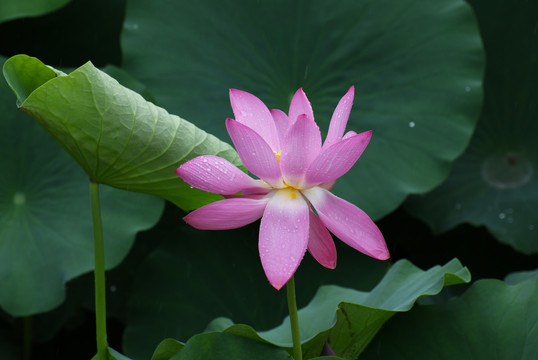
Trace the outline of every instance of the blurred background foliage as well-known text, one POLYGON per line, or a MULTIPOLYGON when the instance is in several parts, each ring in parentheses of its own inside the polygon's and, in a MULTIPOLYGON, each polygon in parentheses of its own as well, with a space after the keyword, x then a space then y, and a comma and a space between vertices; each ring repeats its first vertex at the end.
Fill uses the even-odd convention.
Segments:
MULTIPOLYGON (((457 258, 471 270, 475 283, 467 293, 464 285, 453 287, 409 313, 399 315, 377 336, 364 358, 395 358, 391 351, 377 352, 388 342, 395 344, 403 326, 407 333, 446 339, 445 349, 462 340, 439 325, 447 321, 465 333, 476 331, 459 309, 476 309, 476 318, 494 321, 490 314, 481 312, 486 294, 496 299, 486 307, 502 315, 513 298, 532 299, 536 273, 510 284, 497 281, 516 271, 528 271, 538 268, 538 141, 538 2, 522 0, 354 1, 271 2, 267 1, 151 1, 134 0, 4 1, 0 3, 0 61, 21 52, 41 59, 44 63, 67 71, 90 61, 159 105, 229 142, 223 120, 232 115, 226 89, 234 87, 254 93, 270 106, 286 109, 293 91, 302 86, 311 100, 321 131, 326 130, 332 109, 350 85, 357 85, 357 94, 348 129, 357 131, 374 130, 373 142, 351 172, 334 189, 370 214, 382 229, 394 261, 404 257, 423 269, 457 258), (438 325, 430 332, 432 317, 438 325)), ((57 219, 62 232, 75 237, 65 225, 84 223, 86 182, 82 173, 53 140, 41 134, 33 119, 17 111, 14 96, 3 80, 0 84, 0 157, 2 161, 0 205, 0 359, 29 358, 30 342, 34 359, 90 358, 94 355, 93 288, 89 265, 81 264, 90 250, 76 242, 58 241, 62 246, 54 249, 41 229, 26 220, 45 213, 39 225, 57 219), (64 215, 52 206, 56 201, 73 210, 64 215), (35 243, 26 243, 30 231, 38 232, 35 243), (79 266, 74 270, 66 266, 66 256, 79 266)), ((125 229, 125 245, 109 250, 108 290, 109 338, 111 345, 135 359, 147 359, 160 339, 171 336, 183 341, 202 330, 216 316, 226 316, 264 331, 279 324, 286 313, 285 299, 267 284, 257 256, 257 223, 241 229, 216 233, 195 231, 181 222, 182 210, 153 198, 143 198, 151 205, 129 206, 132 196, 110 188, 126 207, 112 212, 134 211, 119 222, 125 229)), ((390 264, 373 261, 338 242, 339 263, 335 271, 327 271, 306 255, 297 274, 298 306, 305 306, 321 284, 335 284, 368 291, 382 278, 390 264)), ((413 339, 398 339, 401 353, 414 351, 413 339)), ((536 315, 537 304, 521 304, 520 310, 536 315)), ((507 334, 517 327, 517 323, 492 330, 507 334)), ((454 353, 454 358, 476 358, 471 348, 469 353, 454 353)), ((533 353, 527 347, 521 358, 532 359, 533 353)), ((436 357, 435 349, 424 353, 423 358, 436 357)), ((507 341, 505 346, 518 348, 519 343, 507 341)))

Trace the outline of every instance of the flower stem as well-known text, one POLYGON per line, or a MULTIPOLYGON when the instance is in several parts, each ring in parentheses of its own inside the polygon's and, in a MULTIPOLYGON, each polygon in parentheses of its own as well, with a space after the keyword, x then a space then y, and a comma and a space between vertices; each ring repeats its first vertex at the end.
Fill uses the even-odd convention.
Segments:
POLYGON ((291 330, 293 343, 293 352, 295 360, 302 360, 302 351, 300 334, 298 316, 296 301, 295 288, 295 283, 293 275, 286 285, 288 305, 289 310, 291 330))
POLYGON ((93 224, 94 242, 94 256, 95 266, 94 271, 95 293, 96 332, 98 360, 107 360, 108 356, 108 349, 106 327, 106 302, 105 271, 104 246, 102 224, 100 209, 99 192, 99 184, 90 179, 90 199, 93 224))

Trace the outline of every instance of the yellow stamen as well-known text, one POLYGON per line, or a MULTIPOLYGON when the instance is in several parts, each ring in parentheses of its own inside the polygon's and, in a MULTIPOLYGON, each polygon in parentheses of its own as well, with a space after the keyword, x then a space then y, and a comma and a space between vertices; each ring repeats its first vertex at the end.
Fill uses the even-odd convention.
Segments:
POLYGON ((279 164, 280 164, 280 158, 282 151, 282 150, 277 151, 279 152, 275 151, 274 152, 275 156, 279 164))

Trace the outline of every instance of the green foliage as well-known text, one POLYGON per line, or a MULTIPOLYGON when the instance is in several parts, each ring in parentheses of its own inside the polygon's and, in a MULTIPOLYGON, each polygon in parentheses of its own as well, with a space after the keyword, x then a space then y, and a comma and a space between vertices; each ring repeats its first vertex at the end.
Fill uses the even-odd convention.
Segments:
POLYGON ((491 359, 508 360, 515 359, 530 360, 538 358, 538 326, 538 309, 535 304, 538 293, 538 276, 534 276, 515 285, 509 285, 497 280, 479 280, 465 294, 441 304, 416 307, 408 313, 398 315, 385 327, 360 359, 374 359, 379 360, 400 358, 425 359, 491 359))
MULTIPOLYGON (((257 259, 249 253, 243 253, 245 263, 237 262, 239 257, 225 251, 226 247, 206 239, 198 247, 207 248, 205 256, 192 245, 183 244, 182 252, 175 250, 180 246, 166 246, 159 249, 148 258, 133 292, 129 319, 130 326, 126 331, 125 345, 127 353, 135 358, 145 358, 159 341, 150 335, 164 328, 174 330, 165 334, 182 340, 194 333, 193 329, 200 320, 215 314, 225 315, 250 325, 232 325, 231 321, 221 318, 213 320, 206 330, 227 332, 282 347, 291 348, 291 338, 289 320, 268 331, 259 331, 271 323, 263 318, 274 318, 278 311, 278 303, 272 305, 266 297, 262 274, 255 272, 257 259), (232 265, 224 267, 213 253, 218 253, 232 265), (203 276, 208 270, 214 276, 203 276), (155 302, 160 304, 158 308, 150 306, 155 302), (196 279, 190 279, 190 274, 197 274, 196 279), (229 293, 228 288, 237 288, 233 293, 229 293), (161 278, 157 283, 149 279, 161 278), (247 273, 250 282, 244 281, 247 273), (181 254, 190 254, 188 259, 181 254), (170 287, 174 284, 182 284, 177 287, 170 287)), ((406 261, 397 262, 372 291, 367 292, 336 286, 322 286, 308 305, 299 311, 299 320, 304 353, 310 357, 319 355, 326 340, 338 354, 351 358, 358 355, 385 322, 397 312, 409 310, 418 297, 437 294, 446 286, 470 281, 468 270, 455 260, 442 267, 438 266, 424 272, 406 261)), ((300 269, 298 279, 306 272, 311 280, 324 270, 303 264, 300 269)), ((357 266, 352 267, 348 264, 342 273, 362 273, 357 266)), ((232 239, 219 239, 219 242, 233 243, 232 239)), ((338 275, 333 273, 332 280, 338 282, 338 275)), ((355 286, 364 287, 358 279, 355 286)), ((300 287, 298 294, 304 293, 300 287)))
MULTIPOLYGON (((5 83, 0 84, 0 316, 0 359, 21 360, 33 341, 34 358, 90 359, 95 353, 92 276, 73 277, 92 269, 87 176, 120 188, 155 194, 189 209, 220 198, 191 189, 176 177, 173 170, 182 162, 203 153, 218 154, 240 164, 233 149, 192 124, 228 142, 223 119, 233 116, 228 97, 229 87, 250 91, 272 107, 285 110, 295 89, 305 88, 323 133, 338 100, 352 84, 357 88, 348 130, 374 130, 372 142, 354 169, 337 183, 334 190, 378 219, 397 207, 409 194, 426 193, 407 202, 405 208, 444 236, 433 236, 419 220, 408 218, 400 209, 378 222, 394 259, 409 258, 393 265, 372 260, 338 243, 338 267, 329 272, 306 255, 296 275, 303 346, 308 359, 394 359, 538 359, 537 255, 525 256, 495 241, 492 236, 524 253, 537 253, 536 128, 538 93, 537 2, 524 0, 502 1, 478 0, 452 0, 218 1, 77 0, 60 9, 66 0, 4 0, 0 2, 0 55, 31 54, 64 73, 28 56, 12 56, 3 70, 17 96, 17 102, 5 83), (471 285, 446 286, 470 281, 468 271, 456 262, 421 272, 411 262, 425 269, 456 256, 468 265, 476 279, 490 273, 506 281, 480 280, 471 285), (70 152, 87 174, 36 123, 21 112, 30 113, 70 152), (485 100, 480 118, 483 65, 482 41, 486 53, 485 100), (318 357, 326 341, 339 357, 318 357), (66 293, 68 300, 54 310, 24 318, 12 317, 46 311, 60 304, 66 293), (457 226, 464 222, 486 226, 490 233, 470 226, 457 226), (189 119, 188 123, 149 102, 189 119), (34 16, 57 9, 49 15, 16 20, 21 16, 34 16), (176 135, 169 130, 178 124, 185 126, 176 135)), ((170 204, 155 228, 139 234, 132 250, 134 234, 153 225, 161 212, 162 200, 102 186, 107 266, 121 265, 107 273, 109 338, 111 359, 145 360, 258 358, 289 359, 290 342, 284 294, 267 284, 257 250, 258 224, 225 232, 196 231, 180 221, 185 214, 170 204)))
POLYGON ((0 23, 5 21, 23 17, 33 16, 37 16, 45 14, 60 8, 70 2, 70 0, 2 0, 0 3, 0 23))
POLYGON ((178 341, 173 339, 165 339, 158 345, 153 354, 150 360, 167 360, 179 352, 185 345, 178 341))
MULTIPOLYGON (((131 359, 115 350, 111 348, 109 348, 108 351, 108 359, 106 360, 131 360, 131 359)), ((100 360, 97 354, 91 359, 94 360, 100 360)))
MULTIPOLYGON (((299 322, 303 325, 301 329, 302 346, 305 359, 313 358, 320 354, 324 344, 328 341, 332 349, 346 359, 355 359, 365 348, 384 323, 397 313, 410 310, 418 297, 437 294, 446 286, 470 281, 470 274, 456 259, 442 267, 438 266, 424 272, 405 260, 396 263, 377 286, 370 293, 334 286, 322 286, 309 304, 299 311, 299 322)), ((169 339, 159 345, 156 353, 172 355, 170 359, 224 359, 228 358, 241 359, 260 351, 253 346, 265 345, 268 351, 276 351, 278 347, 291 350, 291 336, 288 318, 281 325, 271 330, 258 332, 248 325, 231 325, 219 332, 211 332, 193 336, 183 347, 178 343, 171 343, 169 339)), ((152 360, 168 359, 165 355, 157 358, 155 354, 152 360)), ((264 359, 266 355, 261 354, 255 358, 264 359)), ((220 327, 214 321, 211 327, 220 327)), ((286 353, 282 352, 282 358, 288 358, 286 353)), ((222 319, 218 319, 218 323, 227 323, 222 319)), ((171 320, 167 326, 174 326, 171 320)))
MULTIPOLYGON (((126 354, 136 359, 149 358, 153 350, 165 336, 184 341, 201 331, 222 331, 232 323, 228 320, 211 321, 218 317, 227 317, 238 323, 248 324, 259 330, 274 328, 287 313, 286 301, 284 291, 277 292, 269 285, 260 263, 257 243, 258 223, 240 229, 216 232, 195 230, 180 221, 181 214, 175 213, 161 223, 166 231, 164 242, 144 260, 137 271, 130 298, 124 340, 124 349, 126 354)), ((329 283, 366 290, 376 285, 386 271, 389 264, 371 259, 342 244, 338 248, 338 258, 339 264, 335 270, 328 271, 312 259, 310 255, 306 255, 295 277, 299 307, 308 303, 320 285, 329 283)), ((335 316, 333 310, 329 316, 335 316)))
POLYGON ((538 2, 499 2, 481 6, 482 1, 473 1, 478 8, 477 12, 486 36, 485 45, 489 60, 485 81, 485 101, 483 111, 473 140, 464 155, 456 161, 450 176, 442 186, 423 197, 412 199, 407 205, 408 210, 425 221, 437 232, 445 231, 463 222, 468 222, 475 225, 485 225, 497 239, 527 254, 538 252, 538 178, 535 173, 538 168, 538 143, 535 135, 538 131, 538 49, 538 34, 535 27, 538 2), (518 22, 518 26, 503 28, 491 20, 497 11, 504 11, 518 22))
POLYGON ((169 360, 224 360, 230 359, 245 360, 250 360, 254 358, 262 360, 292 360, 292 358, 285 350, 239 336, 226 333, 205 333, 194 336, 186 343, 184 348, 174 356, 169 360))
POLYGON ((173 115, 147 101, 138 94, 120 85, 117 81, 88 63, 66 76, 58 76, 38 60, 19 55, 8 60, 4 66, 4 75, 19 99, 20 109, 33 117, 66 149, 94 181, 123 189, 157 195, 173 202, 183 209, 192 209, 222 197, 195 189, 178 179, 175 170, 182 162, 203 154, 216 154, 240 165, 238 157, 233 148, 182 119, 173 115), (35 77, 27 81, 33 72, 35 77))
MULTIPOLYGON (((347 359, 354 359, 362 352, 384 323, 390 319, 396 312, 409 311, 418 297, 429 295, 436 295, 446 286, 470 281, 470 274, 456 259, 442 267, 438 266, 426 271, 422 271, 403 259, 394 265, 380 282, 371 292, 365 292, 333 286, 322 286, 309 304, 299 311, 299 324, 305 324, 300 333, 306 358, 319 355, 326 341, 336 353, 347 359)), ((225 330, 227 332, 261 340, 283 347, 292 347, 289 319, 288 317, 281 325, 271 330, 256 333, 251 327, 244 325, 235 325, 225 330)))
POLYGON ((253 93, 271 107, 287 110, 292 94, 302 86, 313 105, 316 121, 325 132, 333 110, 351 84, 357 87, 355 104, 347 129, 357 131, 373 130, 372 141, 357 165, 335 185, 335 192, 359 206, 376 220, 396 208, 408 194, 428 191, 446 178, 452 161, 462 152, 469 140, 476 122, 482 98, 481 82, 483 67, 482 47, 472 9, 463 1, 392 0, 332 1, 232 1, 210 0, 192 2, 131 0, 128 4, 122 40, 124 52, 123 67, 147 86, 162 106, 193 121, 198 126, 227 140, 223 119, 232 115, 228 97, 228 88, 236 88, 253 93))
MULTIPOLYGON (((93 269, 93 243, 89 199, 89 179, 72 158, 31 119, 14 109, 13 98, 6 83, 0 83, 0 151, 3 169, 0 173, 0 281, 0 306, 10 314, 18 316, 29 315, 50 310, 59 305, 65 298, 65 282, 93 269)), ((109 269, 120 263, 129 250, 138 231, 151 227, 158 221, 163 209, 163 202, 159 199, 146 195, 126 192, 103 186, 102 197, 102 206, 107 255, 106 264, 109 269)))

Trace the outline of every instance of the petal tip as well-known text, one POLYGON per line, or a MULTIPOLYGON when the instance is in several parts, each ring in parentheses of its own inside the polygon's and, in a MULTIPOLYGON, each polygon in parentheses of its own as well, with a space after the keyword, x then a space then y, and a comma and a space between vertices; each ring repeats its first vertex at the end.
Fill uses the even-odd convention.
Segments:
POLYGON ((387 249, 387 251, 384 252, 377 256, 376 259, 381 260, 388 260, 390 258, 390 254, 387 249))
POLYGON ((287 282, 291 279, 291 275, 289 278, 284 281, 283 278, 276 279, 272 279, 268 277, 269 282, 277 291, 281 289, 283 286, 287 284, 287 282))
POLYGON ((352 85, 344 96, 345 97, 351 98, 349 99, 352 101, 353 101, 355 93, 355 87, 356 86, 352 85))
POLYGON ((237 89, 231 88, 230 87, 229 92, 230 98, 233 95, 237 94, 242 92, 242 91, 237 89))

